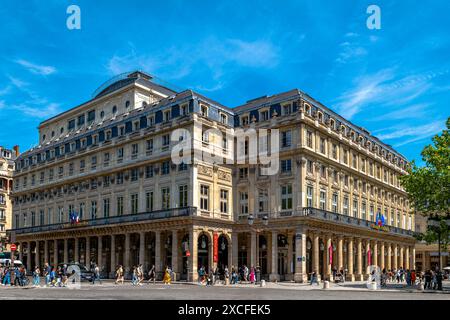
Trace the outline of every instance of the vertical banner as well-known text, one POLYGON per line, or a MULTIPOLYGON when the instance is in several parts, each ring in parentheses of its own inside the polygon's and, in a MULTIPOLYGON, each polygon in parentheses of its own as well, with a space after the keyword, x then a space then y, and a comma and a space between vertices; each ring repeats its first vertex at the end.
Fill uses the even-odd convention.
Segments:
POLYGON ((219 237, 217 233, 214 233, 213 236, 213 262, 217 264, 219 256, 218 258, 219 253, 218 252, 219 246, 218 239, 219 237))
POLYGON ((329 251, 329 265, 332 265, 333 261, 333 247, 331 243, 328 249, 329 251))

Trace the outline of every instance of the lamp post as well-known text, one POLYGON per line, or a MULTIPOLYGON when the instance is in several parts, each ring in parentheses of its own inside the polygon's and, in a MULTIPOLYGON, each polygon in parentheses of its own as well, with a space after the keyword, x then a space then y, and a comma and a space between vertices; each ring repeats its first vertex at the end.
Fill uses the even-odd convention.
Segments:
MULTIPOLYGON (((439 217, 433 217, 433 216, 428 219, 428 225, 433 231, 437 233, 438 237, 438 267, 440 271, 441 269, 441 236, 442 230, 441 225, 441 221, 444 221, 439 219, 439 217)), ((450 225, 450 218, 446 218, 445 222, 448 228, 450 225)))

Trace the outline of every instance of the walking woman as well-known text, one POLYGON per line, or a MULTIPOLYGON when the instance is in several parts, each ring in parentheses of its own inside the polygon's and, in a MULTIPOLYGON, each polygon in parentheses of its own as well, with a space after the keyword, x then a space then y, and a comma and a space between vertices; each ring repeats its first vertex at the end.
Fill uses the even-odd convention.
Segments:
POLYGON ((156 276, 155 267, 153 264, 152 267, 148 273, 149 279, 148 278, 148 283, 153 282, 154 285, 156 281, 156 276))
POLYGON ((115 284, 118 284, 120 281, 122 285, 124 282, 124 274, 122 265, 119 265, 116 270, 115 275, 116 273, 116 279, 115 284))
POLYGON ((252 266, 251 268, 250 275, 249 279, 251 284, 254 284, 256 282, 255 277, 255 268, 252 266))
POLYGON ((165 284, 169 284, 170 286, 171 282, 171 277, 170 272, 168 267, 166 267, 164 275, 163 282, 165 284))
POLYGON ((33 273, 33 284, 35 287, 39 287, 40 283, 40 270, 38 266, 36 266, 33 273))

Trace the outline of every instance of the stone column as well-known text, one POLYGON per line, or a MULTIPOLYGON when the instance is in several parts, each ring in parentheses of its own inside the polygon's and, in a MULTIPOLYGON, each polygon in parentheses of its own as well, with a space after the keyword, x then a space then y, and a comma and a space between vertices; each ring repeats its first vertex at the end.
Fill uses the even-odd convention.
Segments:
POLYGON ((74 241, 74 258, 75 262, 79 262, 79 238, 75 238, 74 241))
POLYGON ((47 240, 44 240, 44 265, 47 261, 49 264, 49 257, 48 242, 47 240))
POLYGON ((319 265, 320 258, 319 260, 319 251, 320 253, 319 246, 319 234, 315 232, 313 234, 312 253, 313 251, 312 258, 313 272, 316 272, 319 282, 321 278, 320 272, 319 265))
MULTIPOLYGON (((157 230, 159 231, 155 231, 155 271, 158 277, 163 272, 161 264, 162 264, 161 259, 161 231, 157 230)), ((192 256, 192 251, 191 254, 192 256)))
POLYGON ((347 279, 345 280, 349 281, 353 281, 355 280, 354 273, 354 268, 353 263, 354 257, 353 248, 354 244, 353 242, 353 238, 349 238, 348 241, 347 248, 347 252, 348 256, 347 257, 348 264, 347 279))
POLYGON ((411 268, 414 270, 416 270, 416 254, 414 246, 413 248, 412 246, 411 262, 411 268))
POLYGON ((405 268, 404 261, 404 248, 402 244, 400 247, 399 265, 400 263, 399 268, 400 266, 403 270, 405 268))
POLYGON ((36 250, 35 257, 35 266, 39 266, 41 268, 44 266, 40 266, 40 242, 38 241, 36 241, 36 248, 35 252, 36 250))
POLYGON ((300 228, 296 230, 295 239, 295 257, 296 255, 295 268, 294 281, 297 282, 304 283, 308 281, 308 277, 306 267, 306 245, 307 237, 304 228, 300 228))
POLYGON ((68 263, 69 262, 68 259, 69 261, 68 254, 68 240, 66 237, 64 240, 64 255, 63 253, 64 259, 64 263, 68 263))
POLYGON ((131 269, 130 268, 130 248, 131 246, 130 241, 130 237, 131 237, 130 233, 125 233, 125 237, 124 254, 124 271, 126 276, 130 273, 131 269))
POLYGON ((394 246, 393 266, 393 269, 396 270, 398 269, 398 246, 396 243, 394 246))
MULTIPOLYGON (((190 255, 188 258, 188 263, 189 267, 188 274, 188 280, 193 282, 198 280, 197 264, 198 252, 197 254, 198 248, 198 231, 192 228, 189 232, 189 245, 190 255)), ((231 268, 230 271, 231 273, 231 268)))
POLYGON ((85 263, 87 268, 89 269, 90 267, 90 261, 91 263, 90 256, 90 237, 86 237, 86 241, 85 256, 85 263))
POLYGON ((31 271, 32 266, 31 261, 32 263, 31 259, 32 255, 31 245, 31 241, 27 242, 27 249, 28 247, 27 254, 28 252, 27 257, 27 270, 30 271, 31 271))
MULTIPOLYGON (((140 232, 139 235, 140 244, 139 245, 139 264, 143 266, 145 265, 145 232, 140 232)), ((174 267, 172 268, 176 268, 176 266, 172 266, 174 267)), ((173 265, 173 263, 171 264, 173 265)))
MULTIPOLYGON (((294 254, 293 250, 294 245, 292 240, 293 236, 291 232, 287 232, 287 242, 288 246, 287 257, 287 261, 288 269, 287 271, 286 280, 293 280, 293 277, 295 277, 295 273, 296 263, 293 259, 293 254, 294 254)), ((297 254, 296 257, 297 259, 297 254)))
POLYGON ((338 271, 343 270, 344 270, 343 261, 343 237, 339 236, 341 237, 338 237, 338 245, 337 249, 338 253, 338 271))
MULTIPOLYGON (((238 234, 237 232, 233 232, 232 237, 232 258, 231 262, 233 267, 238 268, 238 257, 239 247, 238 238, 238 234)), ((231 274, 231 267, 229 267, 229 271, 231 274)))
POLYGON ((381 270, 385 269, 386 268, 385 263, 385 243, 383 242, 381 242, 380 247, 380 266, 381 270))
POLYGON ((375 240, 373 243, 373 265, 378 266, 378 242, 375 240))
POLYGON ((58 241, 56 238, 54 241, 54 266, 55 268, 58 264, 58 241))
MULTIPOLYGON (((331 234, 327 234, 326 237, 326 245, 324 249, 325 249, 327 259, 326 260, 326 264, 325 279, 327 279, 330 281, 332 281, 331 277, 332 275, 332 266, 330 263, 330 251, 329 249, 332 244, 332 236, 331 234)), ((333 254, 332 252, 331 255, 333 254)))
POLYGON ((356 243, 357 241, 357 264, 356 277, 356 281, 363 281, 362 264, 362 242, 361 238, 357 238, 356 243))
POLYGON ((257 233, 253 231, 251 233, 251 239, 250 258, 250 266, 247 267, 251 268, 249 267, 255 267, 256 265, 257 260, 258 260, 256 256, 257 246, 257 233))
POLYGON ((178 255, 179 251, 178 240, 178 230, 173 230, 172 233, 172 269, 174 273, 178 274, 179 270, 178 269, 178 255))
POLYGON ((279 281, 278 266, 278 232, 276 231, 272 231, 272 240, 271 249, 272 247, 271 254, 272 257, 271 262, 271 272, 269 276, 269 280, 272 281, 279 281))
POLYGON ((116 237, 113 233, 111 236, 111 251, 110 249, 111 256, 110 263, 111 263, 110 267, 111 273, 111 278, 114 278, 115 274, 116 264, 116 237))
MULTIPOLYGON (((366 246, 365 250, 366 254, 366 270, 363 270, 363 272, 367 277, 369 274, 369 267, 368 260, 369 262, 368 255, 369 251, 372 251, 370 247, 370 240, 367 240, 366 242, 366 246)), ((372 256, 372 260, 371 262, 373 265, 373 252, 371 252, 372 256)))
POLYGON ((97 255, 98 253, 97 260, 97 264, 100 270, 104 269, 103 268, 103 263, 102 259, 103 251, 103 238, 102 236, 98 236, 98 241, 97 255))
POLYGON ((19 260, 23 262, 23 258, 24 248, 23 243, 18 243, 18 247, 20 248, 19 253, 19 260))
POLYGON ((410 269, 410 255, 409 246, 406 246, 405 251, 405 269, 408 270, 410 269))
POLYGON ((392 270, 392 246, 389 242, 388 244, 387 251, 387 260, 386 265, 387 263, 387 268, 388 270, 392 270))

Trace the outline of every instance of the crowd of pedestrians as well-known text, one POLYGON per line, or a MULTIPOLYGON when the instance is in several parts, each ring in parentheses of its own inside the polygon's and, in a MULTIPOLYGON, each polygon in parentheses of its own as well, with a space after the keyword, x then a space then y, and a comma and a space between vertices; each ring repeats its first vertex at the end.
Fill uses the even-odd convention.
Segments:
POLYGON ((226 265, 221 271, 217 266, 215 269, 210 269, 208 273, 203 265, 198 270, 198 279, 199 283, 204 284, 208 286, 216 284, 221 281, 226 285, 230 284, 232 285, 240 283, 244 283, 255 284, 261 282, 261 274, 259 266, 249 268, 245 265, 240 266, 242 267, 236 268, 233 265, 231 268, 231 272, 226 265))

